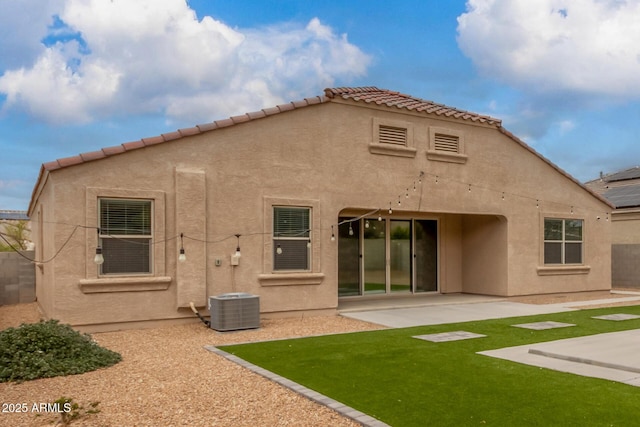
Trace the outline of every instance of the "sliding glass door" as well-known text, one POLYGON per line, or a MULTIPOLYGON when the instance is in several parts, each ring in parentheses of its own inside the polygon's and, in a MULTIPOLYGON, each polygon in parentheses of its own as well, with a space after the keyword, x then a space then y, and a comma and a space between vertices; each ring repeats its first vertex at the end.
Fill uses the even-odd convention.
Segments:
POLYGON ((414 292, 434 292, 438 290, 438 267, 437 244, 437 222, 433 220, 414 220, 414 241, 415 277, 414 292))
POLYGON ((386 292, 410 292, 412 280, 411 233, 411 220, 390 220, 390 226, 389 267, 390 277, 389 286, 386 292))
POLYGON ((385 221, 372 221, 364 220, 363 237, 363 278, 364 294, 385 293, 387 280, 386 275, 385 261, 386 257, 386 235, 385 231, 386 227, 385 221))
MULTIPOLYGON (((361 295, 360 274, 360 238, 359 227, 360 223, 357 221, 352 222, 341 223, 338 227, 338 274, 339 296, 350 296, 361 295)), ((341 222, 346 218, 340 218, 341 222)))
POLYGON ((340 218, 341 223, 338 227, 338 268, 339 296, 349 296, 379 294, 433 292, 438 290, 437 220, 386 219, 379 220, 340 218))

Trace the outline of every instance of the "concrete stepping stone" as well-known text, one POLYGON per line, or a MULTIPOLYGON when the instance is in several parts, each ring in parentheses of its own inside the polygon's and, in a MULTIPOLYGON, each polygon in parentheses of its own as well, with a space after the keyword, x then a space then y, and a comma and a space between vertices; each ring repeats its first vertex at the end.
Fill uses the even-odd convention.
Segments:
POLYGON ((612 314, 592 317, 592 318, 597 319, 606 320, 619 321, 635 319, 640 318, 640 316, 638 315, 627 314, 621 313, 617 313, 619 314, 612 314))
POLYGON ((413 336, 415 338, 432 342, 445 342, 461 340, 477 338, 486 337, 486 335, 478 334, 465 331, 455 331, 451 332, 413 336))
POLYGON ((524 324, 513 325, 511 326, 522 328, 536 330, 545 330, 550 329, 567 327, 576 326, 575 324, 571 324, 559 322, 551 321, 545 321, 543 322, 539 322, 524 324))

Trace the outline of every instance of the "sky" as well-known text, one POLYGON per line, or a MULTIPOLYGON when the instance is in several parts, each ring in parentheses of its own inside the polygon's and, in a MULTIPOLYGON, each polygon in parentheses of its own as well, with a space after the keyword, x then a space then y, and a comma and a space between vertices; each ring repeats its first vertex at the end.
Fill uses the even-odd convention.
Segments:
POLYGON ((350 0, 187 0, 0 0, 0 209, 26 210, 42 163, 281 104, 323 94, 323 88, 345 86, 375 86, 501 119, 504 127, 581 182, 640 164, 640 25, 640 0, 350 0))

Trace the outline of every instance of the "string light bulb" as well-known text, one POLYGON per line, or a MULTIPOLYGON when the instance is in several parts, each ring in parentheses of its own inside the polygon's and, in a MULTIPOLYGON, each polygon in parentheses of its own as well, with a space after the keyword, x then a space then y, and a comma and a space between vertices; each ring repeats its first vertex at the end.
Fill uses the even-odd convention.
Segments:
POLYGON ((239 239, 241 235, 239 234, 235 234, 235 235, 237 239, 237 246, 235 254, 236 257, 240 257, 241 255, 239 240, 239 239))
POLYGON ((104 263, 104 259, 101 246, 97 246, 96 249, 96 253, 94 259, 94 263, 98 265, 100 265, 104 263))
POLYGON ((98 265, 102 265, 104 262, 104 258, 102 252, 102 248, 100 244, 100 228, 97 228, 97 237, 98 245, 97 245, 94 259, 94 263, 98 265))
POLYGON ((181 246, 179 252, 179 256, 178 258, 179 262, 185 262, 186 260, 186 256, 184 247, 183 242, 183 237, 184 237, 183 233, 180 234, 181 246))
POLYGON ((277 246, 276 252, 279 256, 280 255, 284 252, 283 251, 279 243, 277 246))

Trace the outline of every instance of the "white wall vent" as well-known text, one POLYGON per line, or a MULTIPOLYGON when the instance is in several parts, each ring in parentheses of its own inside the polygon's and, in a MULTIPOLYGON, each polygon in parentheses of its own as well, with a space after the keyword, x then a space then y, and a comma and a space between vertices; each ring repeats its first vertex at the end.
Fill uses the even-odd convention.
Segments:
POLYGON ((246 293, 228 293, 209 297, 210 327, 218 331, 225 331, 260 328, 260 315, 259 296, 246 293))

